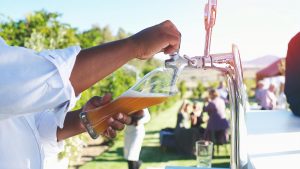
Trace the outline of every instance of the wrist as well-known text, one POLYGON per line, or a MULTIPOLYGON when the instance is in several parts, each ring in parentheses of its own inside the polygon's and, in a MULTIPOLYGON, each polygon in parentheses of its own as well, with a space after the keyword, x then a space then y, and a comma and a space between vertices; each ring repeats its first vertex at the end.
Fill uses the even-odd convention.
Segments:
POLYGON ((89 124, 89 121, 87 120, 86 113, 83 109, 81 109, 78 114, 79 123, 78 121, 77 126, 77 128, 82 132, 87 132, 87 126, 85 125, 89 124), (84 114, 85 116, 82 115, 84 114))
POLYGON ((130 50, 131 56, 130 56, 131 58, 130 59, 140 58, 138 57, 142 56, 142 52, 141 49, 143 49, 139 46, 141 45, 135 37, 134 35, 130 37, 129 37, 125 39, 124 40, 127 47, 128 45, 128 48, 126 49, 130 50))
POLYGON ((81 133, 88 131, 87 130, 83 121, 80 117, 82 117, 80 115, 83 111, 83 109, 81 109, 79 110, 78 111, 77 115, 78 119, 76 127, 77 126, 76 128, 80 131, 78 132, 82 132, 81 133))

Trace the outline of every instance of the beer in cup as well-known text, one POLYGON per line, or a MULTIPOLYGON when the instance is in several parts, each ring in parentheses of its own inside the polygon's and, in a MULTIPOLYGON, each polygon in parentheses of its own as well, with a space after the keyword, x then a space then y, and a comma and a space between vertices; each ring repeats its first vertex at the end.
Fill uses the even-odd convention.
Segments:
POLYGON ((130 115, 135 112, 151 106, 159 104, 165 101, 170 97, 174 95, 177 91, 176 85, 174 85, 177 79, 173 79, 179 77, 174 75, 174 70, 169 68, 158 68, 149 73, 135 85, 116 99, 109 103, 98 108, 84 112, 80 113, 80 118, 87 130, 91 137, 95 139, 101 134, 108 128, 108 119, 114 115, 118 113, 124 113, 130 115))

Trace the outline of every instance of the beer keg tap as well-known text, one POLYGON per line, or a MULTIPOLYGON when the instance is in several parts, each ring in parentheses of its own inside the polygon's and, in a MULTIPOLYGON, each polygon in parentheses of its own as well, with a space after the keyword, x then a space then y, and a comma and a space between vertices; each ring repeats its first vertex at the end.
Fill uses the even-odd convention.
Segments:
POLYGON ((245 89, 243 82, 243 75, 242 68, 239 51, 236 45, 232 45, 232 51, 228 53, 214 54, 210 54, 210 49, 212 33, 212 29, 215 24, 217 9, 217 0, 208 0, 208 2, 205 6, 204 17, 204 21, 206 33, 205 39, 204 54, 203 56, 196 56, 190 57, 186 55, 181 56, 178 52, 172 55, 171 54, 171 59, 165 61, 165 67, 174 69, 173 79, 177 79, 181 71, 186 67, 197 69, 203 69, 208 70, 213 69, 222 72, 225 76, 227 80, 228 87, 230 99, 231 115, 231 150, 230 169, 247 169, 248 157, 247 158, 246 142, 245 140, 247 135, 245 121, 245 117, 246 105, 247 99, 245 89))

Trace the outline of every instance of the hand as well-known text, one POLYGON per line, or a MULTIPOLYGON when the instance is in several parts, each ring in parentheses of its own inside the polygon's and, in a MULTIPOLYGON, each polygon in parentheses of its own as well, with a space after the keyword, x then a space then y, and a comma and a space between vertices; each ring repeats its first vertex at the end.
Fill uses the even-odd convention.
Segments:
MULTIPOLYGON (((121 113, 118 113, 108 119, 108 123, 109 125, 107 129, 103 132, 103 135, 108 138, 113 138, 116 136, 116 132, 117 130, 119 131, 124 129, 125 128, 125 124, 130 124, 131 122, 131 117, 125 114, 121 113)), ((112 99, 111 94, 107 94, 103 97, 95 96, 88 101, 83 108, 83 111, 87 111, 104 105, 109 103, 112 99)))
POLYGON ((171 54, 179 50, 181 38, 181 34, 180 33, 175 26, 171 21, 167 20, 159 24, 145 29, 130 37, 129 37, 134 43, 137 47, 137 53, 136 58, 141 59, 148 59, 152 57, 154 55, 159 52, 163 52, 166 54, 171 54))

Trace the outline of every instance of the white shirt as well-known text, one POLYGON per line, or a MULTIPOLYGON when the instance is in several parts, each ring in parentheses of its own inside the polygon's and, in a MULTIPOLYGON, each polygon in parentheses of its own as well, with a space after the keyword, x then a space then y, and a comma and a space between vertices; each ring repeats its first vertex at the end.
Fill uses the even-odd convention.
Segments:
POLYGON ((134 125, 130 125, 126 126, 125 130, 124 145, 124 158, 131 161, 138 161, 139 159, 140 152, 142 147, 143 139, 144 141, 145 131, 144 124, 150 121, 151 117, 149 112, 147 108, 145 109, 144 110, 144 116, 140 119, 138 121, 137 126, 134 125))
POLYGON ((269 110, 271 110, 275 108, 276 107, 277 99, 274 93, 270 91, 267 89, 263 91, 261 103, 262 108, 269 110))
POLYGON ((0 169, 38 169, 43 168, 44 157, 52 154, 56 154, 61 148, 61 143, 57 143, 56 132, 58 126, 63 128, 64 119, 66 114, 75 104, 77 99, 75 96, 74 90, 69 80, 70 75, 76 59, 76 57, 80 50, 80 47, 71 47, 60 50, 48 50, 37 53, 32 50, 20 47, 7 46, 0 36, 0 130, 0 169))
POLYGON ((276 108, 279 109, 287 109, 287 101, 286 96, 284 92, 281 92, 278 97, 277 100, 277 104, 276 108))

